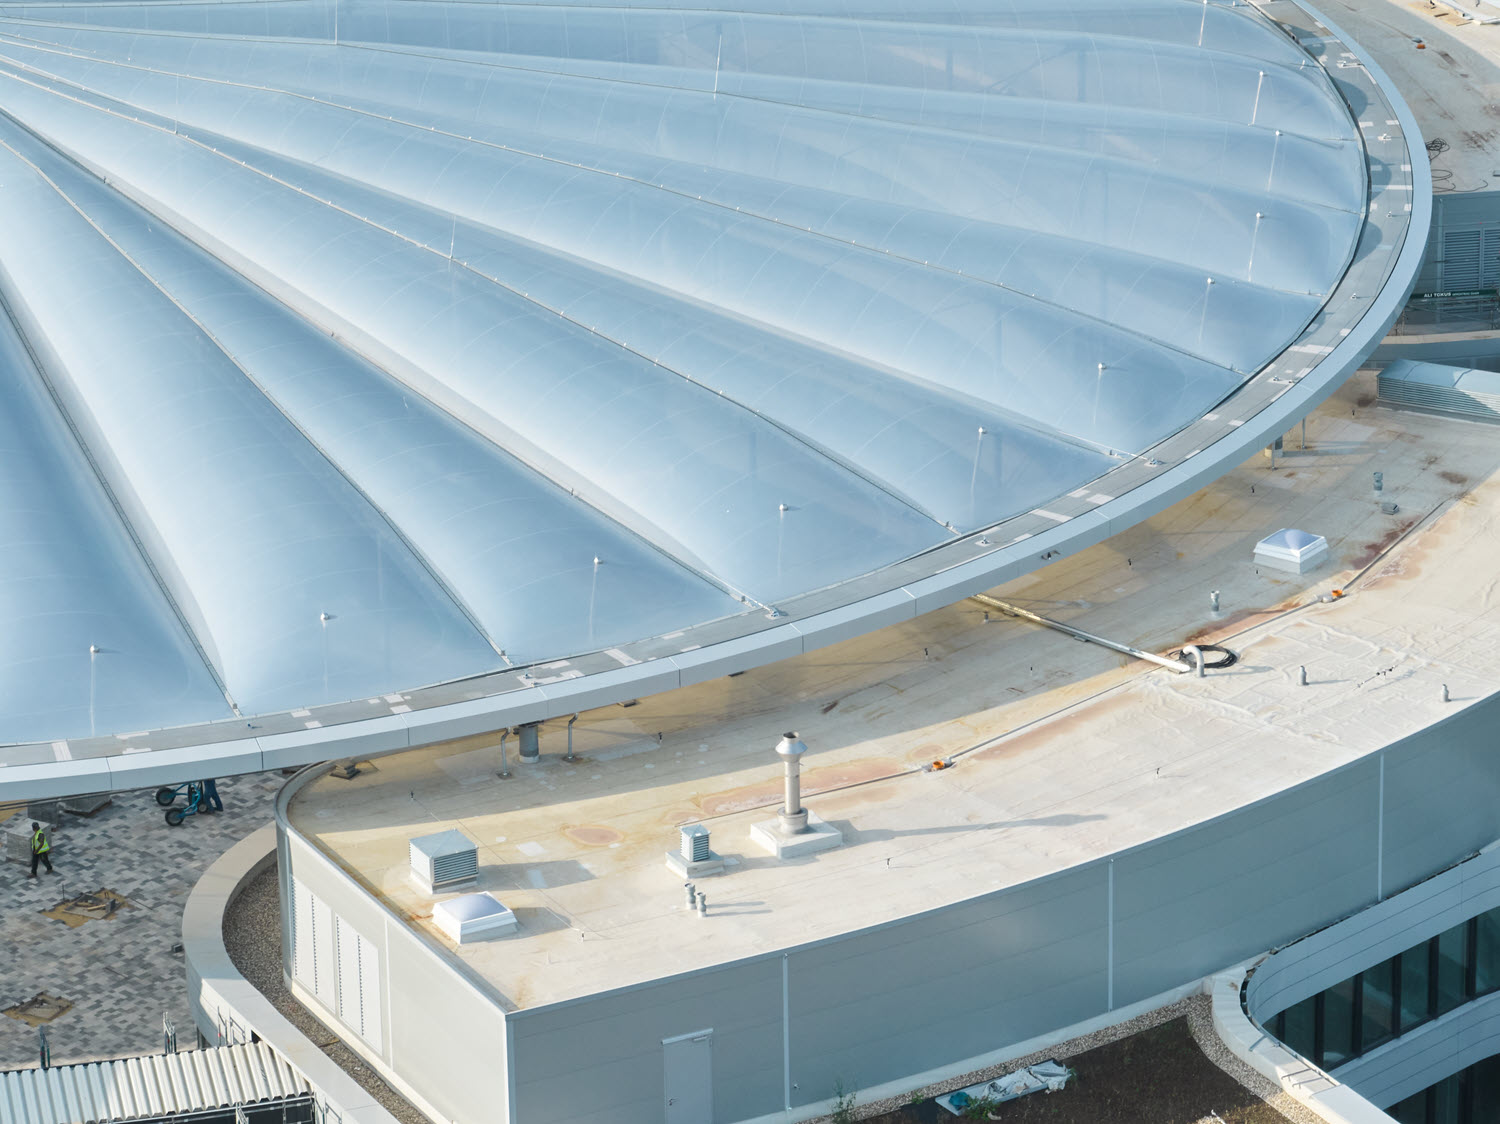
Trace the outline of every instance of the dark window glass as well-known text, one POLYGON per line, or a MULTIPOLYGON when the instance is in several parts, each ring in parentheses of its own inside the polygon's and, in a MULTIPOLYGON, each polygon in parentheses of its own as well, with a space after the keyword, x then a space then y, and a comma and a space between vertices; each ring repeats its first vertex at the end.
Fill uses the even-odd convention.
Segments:
POLYGON ((1424 1090, 1386 1109, 1386 1113, 1402 1124, 1428 1124, 1427 1113, 1427 1090, 1424 1090))
POLYGON ((1456 1073, 1436 1084, 1433 1088, 1435 1094, 1429 1124, 1464 1124, 1462 1114, 1462 1073, 1456 1073))
POLYGON ((1368 969, 1362 973, 1361 1037, 1358 1045, 1361 1053, 1368 1051, 1393 1037, 1396 1032, 1394 1001, 1394 985, 1396 961, 1392 959, 1368 969))
POLYGON ((1280 1041, 1294 1052, 1309 1060, 1313 1060, 1314 1052, 1314 1009, 1315 997, 1309 997, 1285 1011, 1283 1015, 1283 1032, 1280 1041))
POLYGON ((1466 921, 1446 931, 1438 937, 1438 989, 1437 1014, 1441 1015, 1454 1009, 1466 1001, 1466 965, 1468 941, 1468 925, 1466 921))
POLYGON ((1406 950, 1399 956, 1401 977, 1401 1005, 1400 1032, 1404 1033, 1430 1018, 1429 1003, 1429 955, 1427 942, 1416 947, 1406 950))
POLYGON ((1323 1056, 1319 1064, 1325 1069, 1334 1069, 1354 1055, 1354 979, 1347 979, 1327 989, 1324 994, 1323 1056))
POLYGON ((1500 1121, 1500 1056, 1493 1056, 1477 1063, 1470 1068, 1470 1094, 1473 1099, 1473 1109, 1471 1119, 1476 1122, 1500 1121))
POLYGON ((1500 910, 1492 910, 1479 916, 1476 920, 1476 995, 1482 995, 1500 988, 1500 910))

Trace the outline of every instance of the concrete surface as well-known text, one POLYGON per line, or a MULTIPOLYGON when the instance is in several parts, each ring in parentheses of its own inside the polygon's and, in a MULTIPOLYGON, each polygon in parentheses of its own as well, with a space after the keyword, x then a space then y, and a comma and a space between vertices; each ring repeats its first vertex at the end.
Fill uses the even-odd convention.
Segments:
POLYGON ((457 825, 480 842, 480 888, 499 891, 521 921, 518 934, 456 953, 521 1009, 865 927, 1069 867, 1208 819, 1360 757, 1488 692, 1500 662, 1492 559, 1500 548, 1500 443, 1492 426, 1375 408, 1373 378, 1361 375, 1309 421, 1307 450, 1291 435, 1274 471, 1261 457, 1139 527, 996 591, 1002 598, 1135 646, 1160 652, 1191 642, 1224 642, 1241 654, 1237 666, 1202 679, 1174 675, 1016 620, 990 621, 970 602, 766 668, 583 715, 574 730, 579 760, 564 762, 561 725, 543 728, 541 763, 502 781, 494 738, 473 738, 385 758, 356 781, 315 780, 291 802, 291 822, 432 942, 431 905, 405 878, 407 838, 457 825), (751 847, 748 830, 781 795, 775 740, 791 727, 809 744, 802 784, 807 805, 844 831, 844 848, 782 864, 751 847), (682 822, 704 822, 729 867, 714 883, 709 923, 686 919, 680 884, 660 862, 682 822), (1252 544, 1280 526, 1299 526, 1328 537, 1332 561, 1316 574, 1286 575, 1253 566, 1252 544), (923 774, 921 764, 957 754, 956 768, 923 774), (1377 499, 1396 499, 1400 513, 1381 515, 1377 499), (1385 491, 1373 494, 1372 471, 1384 472, 1385 491), (1212 589, 1221 590, 1221 613, 1208 609, 1212 589))

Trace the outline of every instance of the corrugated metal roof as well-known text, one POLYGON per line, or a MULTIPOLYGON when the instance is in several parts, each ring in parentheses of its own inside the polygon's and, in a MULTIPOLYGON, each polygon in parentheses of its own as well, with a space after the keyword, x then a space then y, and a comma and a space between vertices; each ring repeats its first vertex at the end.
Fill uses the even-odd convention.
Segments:
POLYGON ((306 1081, 262 1042, 105 1062, 0 1072, 0 1124, 92 1124, 286 1098, 308 1091, 306 1081))

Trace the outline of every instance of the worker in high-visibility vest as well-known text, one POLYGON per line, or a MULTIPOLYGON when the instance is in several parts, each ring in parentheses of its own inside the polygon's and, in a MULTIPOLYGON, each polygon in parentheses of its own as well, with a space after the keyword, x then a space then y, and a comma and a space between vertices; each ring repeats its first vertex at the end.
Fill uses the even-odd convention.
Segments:
POLYGON ((50 858, 50 841, 38 822, 32 822, 31 851, 31 864, 28 878, 37 878, 38 861, 45 863, 48 874, 55 873, 50 858))

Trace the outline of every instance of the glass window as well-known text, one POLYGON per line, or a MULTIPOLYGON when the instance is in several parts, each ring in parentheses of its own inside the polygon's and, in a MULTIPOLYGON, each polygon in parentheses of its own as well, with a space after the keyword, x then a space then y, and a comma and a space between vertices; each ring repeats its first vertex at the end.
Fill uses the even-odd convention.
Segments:
POLYGON ((1428 1124, 1427 1109, 1428 1097, 1425 1089, 1384 1110, 1400 1124, 1428 1124))
POLYGON ((1438 985, 1437 1015, 1453 1010, 1467 1000, 1467 973, 1468 923, 1464 922, 1439 935, 1437 975, 1438 985))
POLYGON ((1354 1056, 1354 979, 1347 979, 1323 991, 1324 1006, 1323 1019, 1322 1058, 1314 1060, 1325 1069, 1333 1069, 1354 1056))
POLYGON ((1472 1098, 1471 1120, 1478 1122, 1495 1121, 1500 1120, 1500 1056, 1493 1056, 1476 1063, 1470 1070, 1470 1094, 1472 1098))
POLYGON ((1433 1086, 1434 1097, 1431 1105, 1432 1109, 1428 1124, 1463 1124, 1464 1118, 1462 1111, 1464 1073, 1459 1071, 1433 1086))
POLYGON ((1431 1017, 1429 1006, 1429 943, 1425 943, 1404 951, 1398 958, 1400 962, 1401 999, 1400 1006, 1400 1031, 1404 1033, 1431 1017))
POLYGON ((1476 995, 1482 995, 1500 988, 1500 908, 1480 915, 1476 920, 1476 995))
POLYGON ((1395 990, 1396 962, 1394 958, 1366 970, 1362 975, 1361 1033, 1358 1048, 1361 1053, 1367 1052, 1393 1037, 1396 1032, 1395 990))
POLYGON ((1315 997, 1309 997, 1283 1012, 1281 1017, 1283 1024, 1281 1040, 1290 1050, 1311 1061, 1314 1055, 1314 1015, 1315 997))

